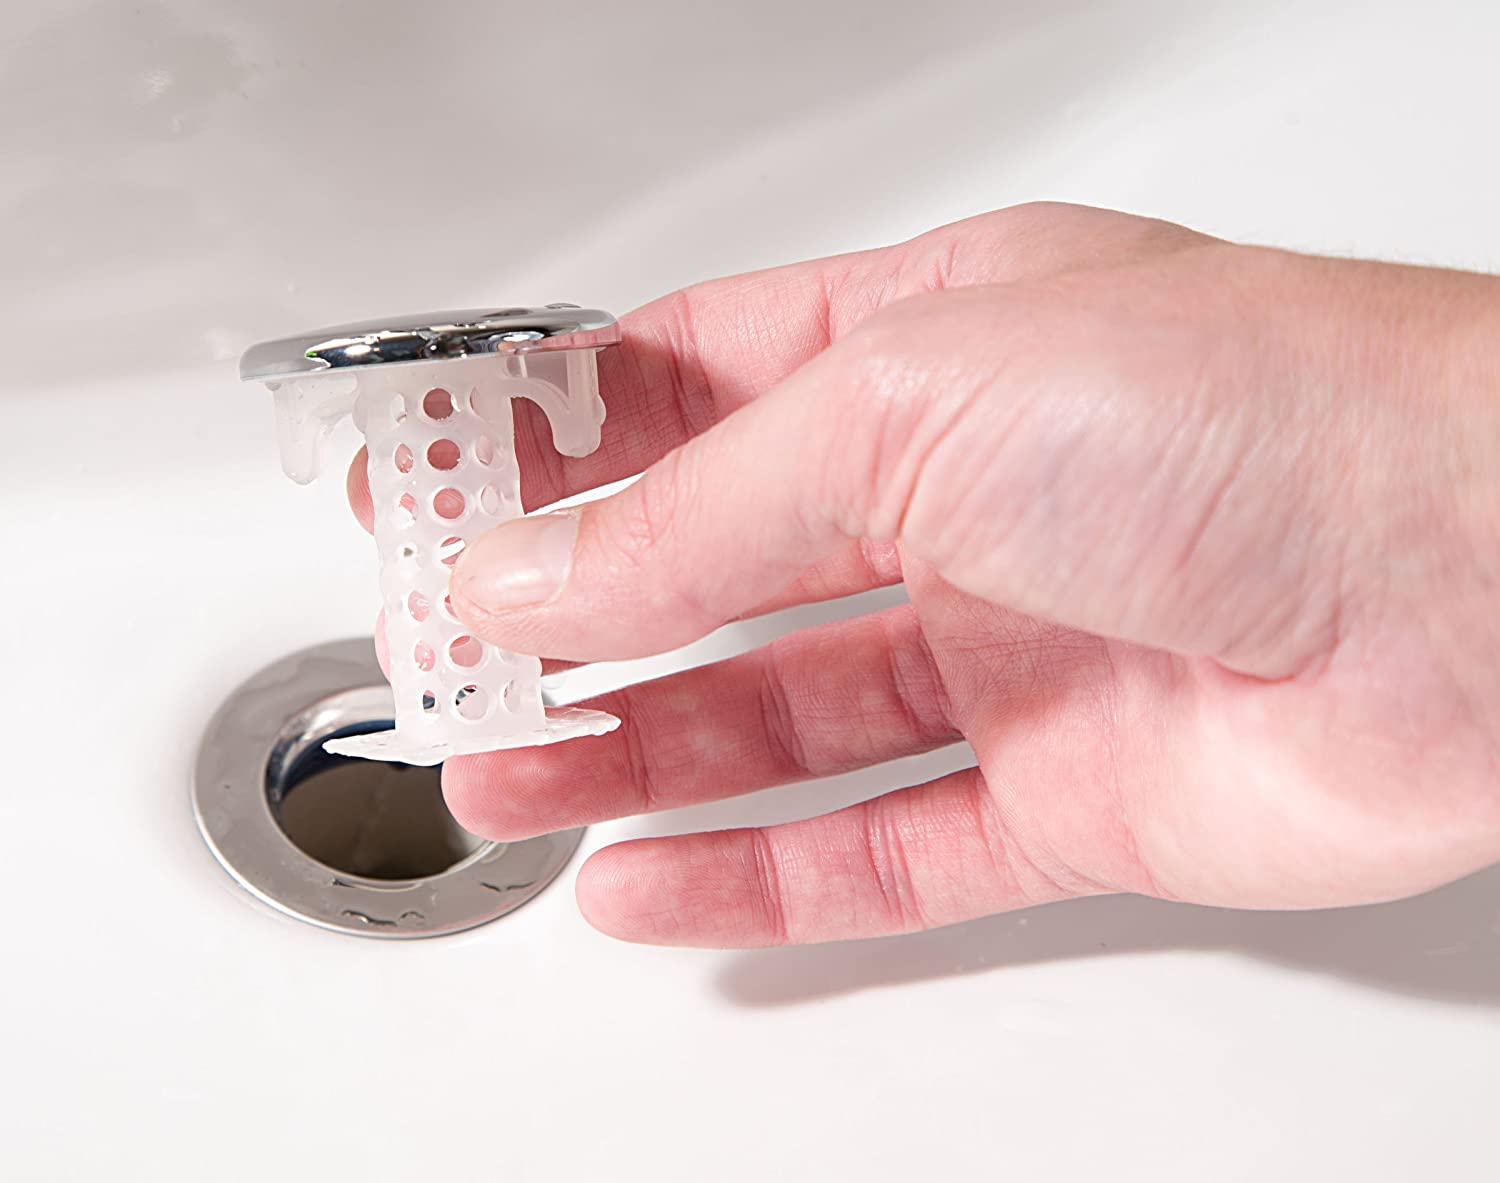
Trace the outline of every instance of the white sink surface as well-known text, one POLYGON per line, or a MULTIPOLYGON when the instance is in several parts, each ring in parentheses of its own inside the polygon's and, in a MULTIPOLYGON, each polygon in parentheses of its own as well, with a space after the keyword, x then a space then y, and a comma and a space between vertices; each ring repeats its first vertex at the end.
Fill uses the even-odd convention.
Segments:
MULTIPOLYGON (((410 943, 365 942, 312 929, 256 905, 218 869, 193 828, 186 788, 199 729, 235 683, 293 648, 368 630, 376 599, 372 548, 344 510, 340 480, 299 490, 278 474, 268 401, 236 381, 231 358, 256 337, 378 313, 474 303, 573 300, 622 310, 695 278, 886 241, 983 209, 1044 196, 1128 208, 1267 243, 1494 269, 1500 266, 1500 159, 1494 151, 1494 55, 1500 12, 1492 3, 937 3, 635 3, 590 13, 517 4, 74 3, 7 12, 0 56, 0 300, 6 310, 1 605, 9 622, 0 709, 11 750, 0 795, 6 950, 0 984, 0 1174, 9 1179, 1329 1179, 1492 1179, 1500 1044, 1500 869, 1402 904, 1300 915, 1238 914, 1118 897, 1058 905, 904 939, 780 951, 702 952, 622 946, 589 930, 573 908, 571 872, 515 916, 461 937, 410 943)), ((959 749, 832 781, 590 830, 584 850, 629 835, 802 816, 966 763, 959 749)), ((709 644, 742 647, 768 631, 759 624, 709 644)))

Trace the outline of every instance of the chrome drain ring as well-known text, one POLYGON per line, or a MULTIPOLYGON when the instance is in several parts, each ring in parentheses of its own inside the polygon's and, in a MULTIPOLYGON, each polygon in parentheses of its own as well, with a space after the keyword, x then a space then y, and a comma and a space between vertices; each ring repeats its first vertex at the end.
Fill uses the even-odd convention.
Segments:
MULTIPOLYGON (((279 911, 325 929, 390 940, 453 934, 493 921, 535 897, 563 869, 582 840, 582 827, 509 844, 479 840, 474 849, 440 872, 416 878, 377 878, 336 868, 309 855, 292 840, 278 819, 276 801, 290 790, 287 782, 328 737, 389 727, 393 708, 391 693, 368 639, 351 639, 319 645, 284 657, 253 676, 230 695, 207 726, 197 757, 192 794, 195 819, 207 845, 224 868, 247 891, 279 911)), ((381 764, 350 760, 376 773, 381 764)))

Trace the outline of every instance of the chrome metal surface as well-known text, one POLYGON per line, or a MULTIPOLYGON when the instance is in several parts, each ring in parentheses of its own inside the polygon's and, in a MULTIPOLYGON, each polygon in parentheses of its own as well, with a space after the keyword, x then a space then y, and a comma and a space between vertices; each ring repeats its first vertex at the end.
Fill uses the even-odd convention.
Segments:
POLYGON ((609 312, 556 302, 545 306, 433 312, 319 329, 253 345, 241 357, 239 371, 241 379, 265 381, 323 372, 339 368, 384 364, 405 364, 465 356, 604 347, 619 342, 619 325, 609 312))
POLYGON ((323 928, 381 938, 416 938, 456 933, 499 918, 534 897, 563 869, 582 839, 581 828, 514 843, 495 843, 466 836, 432 795, 431 770, 394 770, 377 762, 346 760, 324 754, 320 746, 329 736, 388 728, 392 713, 391 694, 368 639, 328 643, 295 653, 261 670, 231 694, 208 725, 198 754, 192 794, 197 825, 216 858, 242 887, 278 910, 323 928), (406 817, 340 818, 327 810, 350 806, 408 809, 406 817), (322 778, 320 811, 301 810, 295 819, 289 805, 322 778), (409 784, 395 787, 390 778, 410 776, 409 784))

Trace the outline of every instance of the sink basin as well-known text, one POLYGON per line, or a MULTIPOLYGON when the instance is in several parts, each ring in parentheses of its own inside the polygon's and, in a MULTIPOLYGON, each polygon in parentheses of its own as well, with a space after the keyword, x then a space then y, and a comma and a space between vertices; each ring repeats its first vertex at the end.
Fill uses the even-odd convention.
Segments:
MULTIPOLYGON (((301 490, 279 474, 269 402, 236 379, 233 360, 246 343, 303 327, 419 308, 578 299, 620 311, 697 278, 891 241, 987 208, 1045 196, 1150 212, 1220 234, 1297 247, 1497 269, 1493 64, 1500 8, 1460 3, 1338 5, 1010 0, 927 5, 698 4, 649 0, 626 6, 411 5, 72 0, 9 14, 0 53, 0 289, 8 326, 0 398, 7 416, 0 598, 9 624, 0 706, 11 750, 0 807, 8 922, 0 1002, 0 1174, 19 1179, 507 1179, 1494 1178, 1493 1101, 1500 1083, 1500 869, 1384 907, 1288 915, 1233 913, 1120 897, 1049 906, 905 939, 729 954, 620 945, 594 932, 576 914, 569 868, 529 905, 491 925, 435 941, 363 942, 302 925, 256 902, 223 873, 196 833, 187 792, 199 735, 229 690, 282 654, 369 630, 376 604, 375 556, 332 482, 301 490)), ((581 854, 627 836, 803 817, 968 764, 962 747, 831 780, 589 829, 581 854)), ((782 630, 869 606, 843 603, 730 629, 676 655, 582 674, 602 686, 741 650, 782 630)))

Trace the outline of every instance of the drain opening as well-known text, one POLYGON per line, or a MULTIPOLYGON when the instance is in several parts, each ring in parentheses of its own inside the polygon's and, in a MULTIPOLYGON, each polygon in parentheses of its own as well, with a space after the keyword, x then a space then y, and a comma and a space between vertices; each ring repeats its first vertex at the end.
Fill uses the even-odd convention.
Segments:
POLYGON ((382 730, 391 726, 389 720, 375 720, 365 725, 340 728, 318 737, 276 774, 267 776, 266 792, 272 815, 285 836, 303 853, 335 871, 376 881, 432 878, 456 867, 484 845, 484 840, 463 830, 444 804, 440 784, 440 767, 420 767, 332 755, 321 750, 325 739, 382 730))
POLYGON ((439 770, 335 757, 321 750, 324 741, 390 729, 394 699, 368 638, 324 643, 288 655, 262 669, 237 688, 209 721, 194 768, 192 799, 195 820, 214 857, 251 895, 293 917, 336 932, 373 938, 409 939, 453 934, 496 920, 536 897, 564 869, 584 833, 579 828, 512 843, 486 842, 464 832, 442 803, 439 770))

